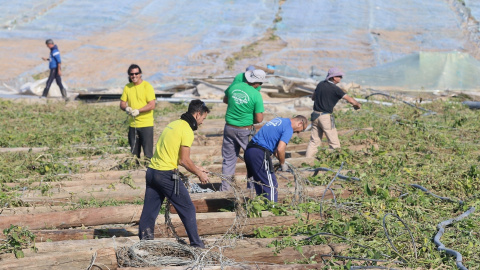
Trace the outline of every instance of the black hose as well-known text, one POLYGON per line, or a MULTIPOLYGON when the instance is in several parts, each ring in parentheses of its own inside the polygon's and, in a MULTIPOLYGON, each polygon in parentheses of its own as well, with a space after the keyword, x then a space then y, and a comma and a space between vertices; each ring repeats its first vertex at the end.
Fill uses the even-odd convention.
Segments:
POLYGON ((465 218, 475 211, 475 207, 471 207, 465 212, 459 216, 455 218, 454 218, 441 222, 437 225, 438 231, 434 238, 434 242, 436 246, 437 246, 439 251, 445 251, 447 255, 453 256, 456 257, 456 266, 461 270, 468 270, 462 263, 462 255, 458 252, 454 250, 446 248, 443 243, 440 242, 440 238, 441 238, 445 231, 445 227, 453 223, 454 222, 459 221, 465 218))
POLYGON ((420 185, 415 184, 411 184, 409 185, 415 188, 419 189, 423 191, 429 195, 430 195, 439 199, 448 201, 453 202, 457 202, 462 205, 465 203, 461 200, 459 200, 457 201, 447 197, 442 197, 433 193, 429 191, 424 187, 420 185))
POLYGON ((417 251, 414 238, 411 231, 407 225, 401 218, 394 214, 388 213, 384 215, 383 220, 383 227, 387 238, 390 244, 397 254, 401 256, 399 252, 393 243, 393 242, 389 235, 387 228, 386 222, 386 218, 389 214, 390 215, 400 221, 407 230, 409 234, 412 244, 414 250, 414 254, 416 259, 418 258, 417 253, 417 251))

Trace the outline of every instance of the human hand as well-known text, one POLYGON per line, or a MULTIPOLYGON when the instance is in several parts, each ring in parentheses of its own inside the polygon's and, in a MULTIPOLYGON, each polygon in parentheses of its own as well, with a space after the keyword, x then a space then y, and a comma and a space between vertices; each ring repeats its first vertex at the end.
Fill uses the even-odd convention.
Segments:
POLYGON ((132 111, 131 114, 134 118, 135 117, 138 116, 140 112, 138 111, 140 110, 136 109, 132 111))
POLYGON ((62 75, 62 71, 59 69, 58 71, 58 75, 61 76, 62 75))
POLYGON ((209 180, 209 178, 207 174, 205 172, 201 171, 198 175, 199 179, 202 184, 207 184, 209 180))
POLYGON ((360 103, 359 103, 355 105, 353 105, 353 107, 355 110, 359 110, 361 107, 360 103))
POLYGON ((126 107, 125 112, 128 114, 126 115, 131 115, 131 114, 133 110, 131 107, 126 107))
POLYGON ((43 57, 42 56, 42 60, 47 61, 50 59, 43 57))
POLYGON ((282 163, 284 164, 281 164, 281 170, 285 172, 289 170, 290 169, 288 165, 286 163, 282 163))
POLYGON ((202 172, 207 173, 205 174, 209 173, 206 169, 200 166, 196 166, 198 170, 200 170, 202 172))

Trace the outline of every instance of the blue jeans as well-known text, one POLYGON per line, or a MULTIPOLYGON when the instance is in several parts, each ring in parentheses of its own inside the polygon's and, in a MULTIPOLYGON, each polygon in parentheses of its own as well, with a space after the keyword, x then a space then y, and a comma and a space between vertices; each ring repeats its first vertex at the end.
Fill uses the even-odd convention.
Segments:
POLYGON ((149 240, 154 239, 154 232, 155 222, 165 198, 168 198, 176 210, 186 230, 191 246, 198 247, 204 247, 203 243, 200 239, 197 228, 195 206, 192 202, 187 189, 181 181, 179 183, 179 195, 175 194, 174 186, 174 182, 172 179, 173 171, 159 171, 148 167, 146 175, 146 188, 143 208, 139 223, 139 236, 140 240, 149 240))

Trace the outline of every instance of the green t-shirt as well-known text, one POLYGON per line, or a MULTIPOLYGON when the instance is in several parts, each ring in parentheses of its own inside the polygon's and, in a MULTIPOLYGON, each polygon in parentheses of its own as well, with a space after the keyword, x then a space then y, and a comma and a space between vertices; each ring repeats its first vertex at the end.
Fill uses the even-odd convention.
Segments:
MULTIPOLYGON (((245 77, 245 73, 238 73, 240 74, 236 75, 233 81, 229 87, 228 87, 226 91, 228 91, 230 88, 231 87, 236 84, 242 82, 247 83, 247 81, 245 77)), ((257 89, 255 90, 261 91, 261 86, 258 87, 254 89, 257 89)))
POLYGON ((240 82, 229 87, 225 92, 228 99, 228 106, 225 118, 226 122, 231 125, 238 126, 248 126, 253 124, 254 120, 254 113, 264 113, 263 99, 259 91, 254 88, 246 83, 240 82))

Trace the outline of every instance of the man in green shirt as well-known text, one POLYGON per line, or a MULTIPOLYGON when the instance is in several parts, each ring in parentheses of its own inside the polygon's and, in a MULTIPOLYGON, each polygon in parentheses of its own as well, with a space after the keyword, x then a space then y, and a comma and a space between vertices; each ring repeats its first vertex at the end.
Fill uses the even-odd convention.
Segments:
MULTIPOLYGON (((263 121, 263 115, 264 109, 262 96, 256 88, 261 86, 266 80, 266 75, 264 71, 260 70, 252 70, 245 72, 245 78, 246 82, 241 82, 230 86, 225 92, 224 103, 228 104, 226 115, 225 117, 226 123, 224 130, 224 134, 222 148, 222 155, 223 159, 222 166, 222 174, 230 176, 232 180, 235 173, 235 168, 239 153, 241 148, 245 151, 253 124, 259 123, 263 121)), ((230 183, 222 179, 221 191, 227 191, 231 189, 230 183)))

